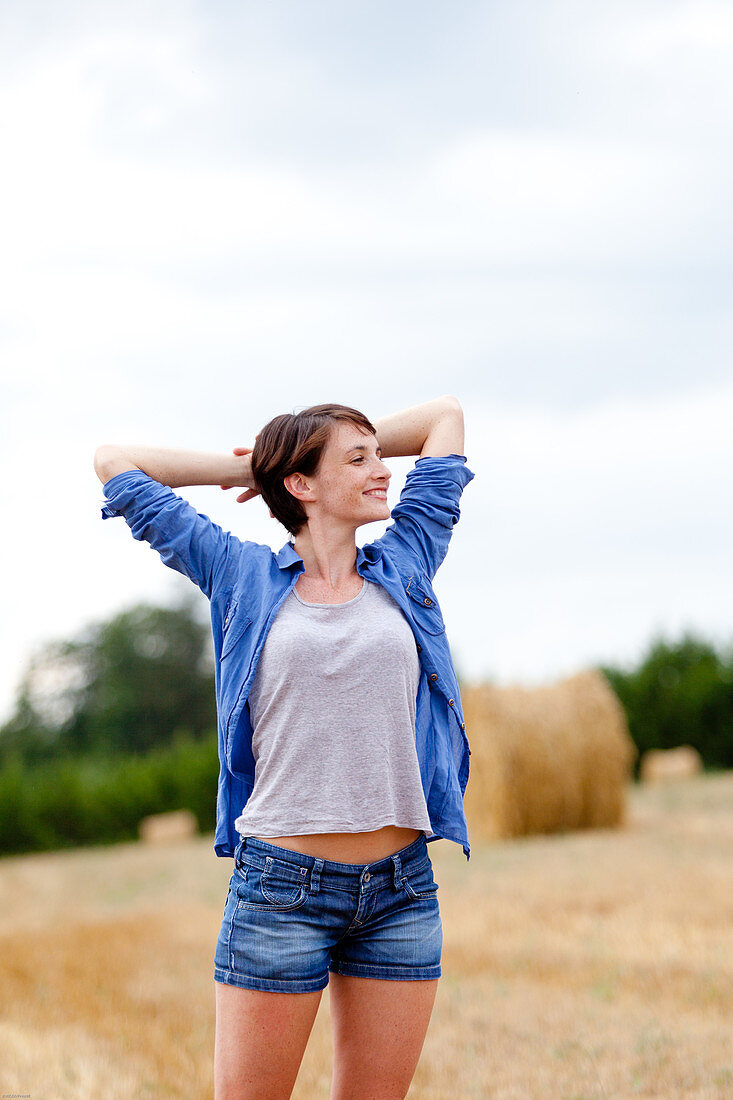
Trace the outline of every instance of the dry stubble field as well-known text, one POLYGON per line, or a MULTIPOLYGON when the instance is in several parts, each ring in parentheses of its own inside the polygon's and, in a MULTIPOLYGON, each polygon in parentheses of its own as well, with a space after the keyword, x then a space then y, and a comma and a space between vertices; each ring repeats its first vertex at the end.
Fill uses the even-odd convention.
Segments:
MULTIPOLYGON (((473 847, 470 863, 449 841, 430 844, 444 923, 443 978, 410 1099, 580 1100, 600 1097, 714 1100, 733 1096, 733 774, 698 777, 665 789, 631 789, 628 824, 623 829, 521 839, 473 847)), ((212 957, 232 862, 215 858, 210 836, 164 849, 132 845, 0 859, 0 1094, 23 1093, 35 1100, 211 1098, 214 1019, 212 957)), ((329 1003, 326 989, 294 1094, 296 1100, 328 1098, 331 1054, 329 1003)))

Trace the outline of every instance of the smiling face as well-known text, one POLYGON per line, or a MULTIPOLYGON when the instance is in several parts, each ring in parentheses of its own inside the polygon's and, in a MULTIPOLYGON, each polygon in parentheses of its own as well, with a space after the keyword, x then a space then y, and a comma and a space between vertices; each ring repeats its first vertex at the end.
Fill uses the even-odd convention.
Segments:
POLYGON ((363 432, 352 423, 336 421, 324 451, 317 473, 308 479, 312 492, 303 502, 310 517, 318 514, 319 520, 347 524, 355 528, 366 523, 389 518, 390 510, 387 501, 387 490, 391 473, 380 458, 381 452, 375 435, 363 432))

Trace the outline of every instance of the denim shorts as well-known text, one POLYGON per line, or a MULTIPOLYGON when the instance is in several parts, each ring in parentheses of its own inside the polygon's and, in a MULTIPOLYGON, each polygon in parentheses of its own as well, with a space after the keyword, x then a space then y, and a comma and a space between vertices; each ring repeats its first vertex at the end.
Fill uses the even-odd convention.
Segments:
POLYGON ((326 988, 330 971, 341 974, 392 980, 434 979, 440 977, 443 933, 435 880, 424 832, 410 845, 378 861, 366 864, 342 863, 307 855, 252 837, 242 837, 234 852, 234 865, 215 954, 214 981, 245 988, 279 992, 308 992, 326 988))

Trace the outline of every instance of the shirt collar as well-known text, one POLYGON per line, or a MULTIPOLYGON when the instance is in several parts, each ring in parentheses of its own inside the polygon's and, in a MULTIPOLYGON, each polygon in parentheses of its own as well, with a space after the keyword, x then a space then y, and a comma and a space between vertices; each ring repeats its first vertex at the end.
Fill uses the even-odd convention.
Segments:
MULTIPOLYGON (((289 539, 277 553, 276 558, 278 565, 281 569, 285 569, 297 562, 302 562, 302 559, 295 549, 294 545, 289 539)), ((371 543, 363 547, 357 547, 357 552, 356 565, 359 566, 365 561, 370 563, 380 558, 382 554, 382 547, 377 543, 371 543)))
POLYGON ((288 539, 276 555, 276 559, 280 568, 285 569, 297 561, 303 561, 296 551, 292 542, 288 539))

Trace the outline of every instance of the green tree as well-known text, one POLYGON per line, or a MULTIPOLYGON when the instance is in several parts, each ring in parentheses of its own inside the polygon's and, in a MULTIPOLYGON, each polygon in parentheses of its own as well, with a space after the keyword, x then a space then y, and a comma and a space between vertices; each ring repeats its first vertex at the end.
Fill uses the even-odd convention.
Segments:
POLYGON ((733 654, 729 651, 719 655, 711 644, 688 632, 679 642, 670 642, 660 638, 653 640, 646 656, 635 670, 627 671, 606 667, 602 668, 625 708, 630 732, 641 754, 651 748, 670 748, 682 744, 693 745, 700 753, 708 768, 733 768, 733 654))
POLYGON ((104 622, 89 625, 75 639, 48 641, 30 660, 18 690, 14 714, 0 730, 0 754, 16 753, 29 763, 61 755, 139 753, 170 743, 176 731, 186 729, 196 738, 216 727, 215 692, 212 651, 208 625, 198 620, 194 600, 188 595, 176 607, 168 608, 139 604, 104 622))

